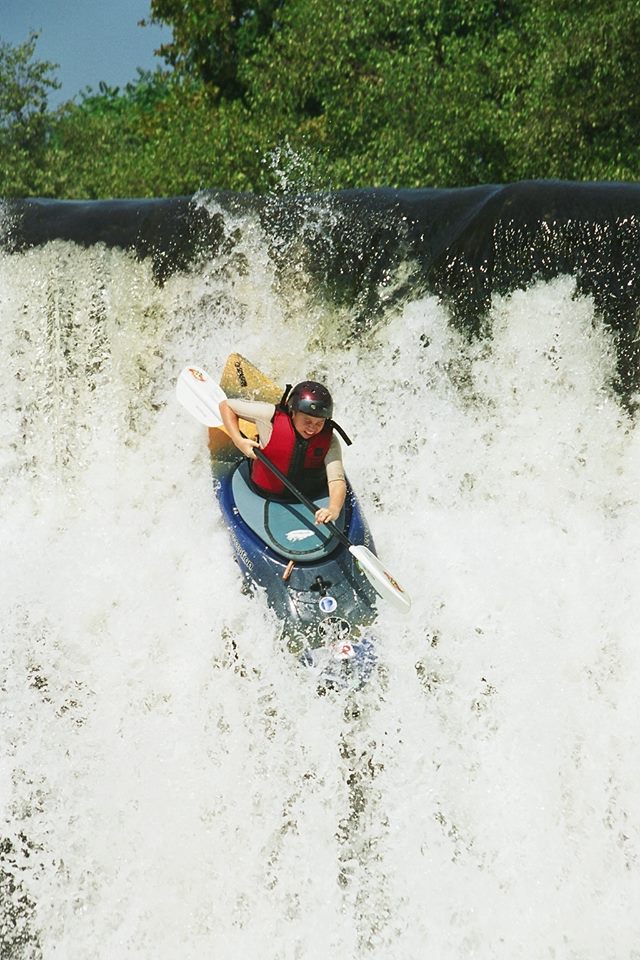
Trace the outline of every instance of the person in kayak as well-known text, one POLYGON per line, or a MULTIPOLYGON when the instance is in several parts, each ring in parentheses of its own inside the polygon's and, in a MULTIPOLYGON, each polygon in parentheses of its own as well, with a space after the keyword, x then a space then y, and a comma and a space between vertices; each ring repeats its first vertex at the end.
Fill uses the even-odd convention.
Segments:
POLYGON ((251 480, 257 491, 265 496, 282 497, 287 494, 283 483, 255 456, 254 448, 261 447, 268 458, 304 493, 311 498, 329 495, 329 504, 315 512, 315 522, 321 524, 337 519, 343 507, 347 490, 340 443, 335 433, 339 432, 347 444, 351 442, 342 429, 332 420, 333 402, 327 387, 314 381, 303 381, 292 388, 289 384, 278 405, 269 403, 239 399, 228 399, 220 403, 220 414, 226 429, 235 446, 251 461, 251 480), (244 437, 238 424, 241 418, 255 424, 258 432, 258 441, 244 437))

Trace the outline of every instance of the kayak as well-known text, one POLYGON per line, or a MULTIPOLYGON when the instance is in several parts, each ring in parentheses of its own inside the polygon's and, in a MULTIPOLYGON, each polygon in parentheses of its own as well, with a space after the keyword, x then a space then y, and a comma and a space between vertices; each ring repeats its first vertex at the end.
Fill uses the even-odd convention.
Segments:
MULTIPOLYGON (((222 425, 209 427, 208 438, 215 491, 245 586, 251 592, 261 590, 282 624, 282 636, 289 650, 307 666, 317 668, 323 685, 331 687, 360 686, 369 679, 376 665, 375 639, 370 629, 376 618, 378 594, 343 540, 363 546, 376 557, 372 536, 356 496, 348 481, 345 505, 335 524, 341 539, 324 525, 315 525, 313 512, 303 503, 293 499, 268 498, 257 493, 250 483, 249 465, 231 441, 222 425)), ((277 403, 283 390, 240 354, 230 354, 220 378, 220 387, 229 398, 242 398, 277 403)), ((256 438, 255 426, 241 419, 240 426, 245 435, 256 438)), ((317 506, 327 505, 329 496, 315 500, 317 506)))

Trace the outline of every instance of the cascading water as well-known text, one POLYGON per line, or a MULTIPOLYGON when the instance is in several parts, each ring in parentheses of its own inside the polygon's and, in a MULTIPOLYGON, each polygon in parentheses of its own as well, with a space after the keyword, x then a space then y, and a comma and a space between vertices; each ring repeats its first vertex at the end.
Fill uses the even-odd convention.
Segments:
POLYGON ((237 219, 235 246, 157 284, 149 263, 119 250, 54 242, 0 259, 2 542, 0 874, 2 960, 139 960, 381 958, 627 960, 640 944, 640 779, 638 772, 640 438, 636 424, 615 393, 616 339, 569 276, 494 298, 482 339, 467 340, 437 298, 418 294, 388 308, 358 338, 345 310, 329 310, 305 283, 284 285, 257 225, 237 219), (196 360, 215 373, 236 349, 281 381, 314 376, 331 384, 340 420, 356 440, 345 460, 383 558, 414 597, 409 619, 384 606, 378 622, 380 670, 363 691, 316 696, 314 678, 279 646, 277 624, 261 598, 244 597, 212 492, 205 436, 174 401, 175 376, 185 363, 196 360))

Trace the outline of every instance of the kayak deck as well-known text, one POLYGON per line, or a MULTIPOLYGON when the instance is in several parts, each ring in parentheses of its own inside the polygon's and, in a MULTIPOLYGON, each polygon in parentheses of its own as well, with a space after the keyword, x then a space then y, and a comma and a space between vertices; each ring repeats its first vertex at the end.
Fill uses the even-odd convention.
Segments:
MULTIPOLYGON (((244 461, 234 471, 231 482, 233 498, 241 518, 265 543, 288 560, 307 562, 323 559, 339 546, 339 540, 324 527, 315 523, 314 516, 302 503, 269 499, 258 496, 250 486, 248 462, 244 461)), ((344 529, 345 509, 335 523, 340 530, 344 529)), ((330 499, 326 496, 317 500, 318 507, 326 506, 330 499)))

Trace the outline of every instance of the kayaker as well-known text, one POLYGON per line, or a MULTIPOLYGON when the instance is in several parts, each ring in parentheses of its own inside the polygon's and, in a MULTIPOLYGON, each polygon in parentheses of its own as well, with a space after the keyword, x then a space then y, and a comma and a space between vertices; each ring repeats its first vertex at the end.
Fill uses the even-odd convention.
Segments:
POLYGON ((332 420, 333 404, 331 395, 325 386, 315 381, 303 381, 292 388, 288 385, 279 404, 237 399, 228 399, 220 403, 220 413, 228 434, 237 448, 252 461, 251 480, 257 491, 266 496, 285 497, 287 492, 283 484, 255 455, 254 448, 261 447, 268 458, 304 493, 311 498, 329 495, 329 504, 316 510, 315 523, 322 524, 337 519, 343 507, 347 490, 340 443, 336 431, 349 443, 351 442, 342 429, 332 420), (238 423, 241 418, 255 424, 259 440, 255 441, 244 436, 238 423))

